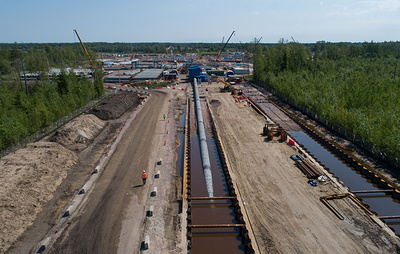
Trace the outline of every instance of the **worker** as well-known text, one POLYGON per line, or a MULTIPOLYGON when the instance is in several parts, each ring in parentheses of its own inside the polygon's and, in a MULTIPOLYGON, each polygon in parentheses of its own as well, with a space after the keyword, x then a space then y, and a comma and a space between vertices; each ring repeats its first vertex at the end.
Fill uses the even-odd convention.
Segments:
POLYGON ((165 113, 164 112, 163 115, 164 121, 166 117, 165 113))
POLYGON ((143 181, 143 185, 145 185, 147 177, 147 175, 144 169, 142 175, 143 176, 141 176, 143 181))

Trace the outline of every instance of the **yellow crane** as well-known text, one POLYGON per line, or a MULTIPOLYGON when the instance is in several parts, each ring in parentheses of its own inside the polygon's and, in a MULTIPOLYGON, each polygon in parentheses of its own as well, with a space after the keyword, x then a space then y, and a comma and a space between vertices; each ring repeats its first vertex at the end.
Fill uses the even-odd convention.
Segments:
POLYGON ((93 68, 93 63, 89 55, 87 50, 86 49, 86 48, 83 43, 76 29, 74 29, 74 31, 76 34, 78 38, 85 53, 88 60, 89 60, 91 68, 93 68))

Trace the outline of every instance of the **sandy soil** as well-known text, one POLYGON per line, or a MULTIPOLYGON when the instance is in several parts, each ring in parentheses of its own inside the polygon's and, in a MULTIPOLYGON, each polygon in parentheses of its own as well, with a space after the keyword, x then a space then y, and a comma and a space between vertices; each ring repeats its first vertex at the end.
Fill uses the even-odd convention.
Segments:
MULTIPOLYGON (((2 170, 0 178, 4 183, 0 185, 1 204, 0 211, 0 228, 1 248, 0 253, 4 253, 8 249, 8 253, 28 253, 42 240, 48 231, 52 228, 70 200, 82 187, 90 175, 95 164, 102 155, 126 117, 120 117, 119 119, 103 121, 90 114, 78 117, 64 126, 51 136, 44 138, 42 142, 30 144, 24 149, 19 150, 14 154, 1 158, 0 163, 2 170), (65 145, 69 150, 60 144, 65 145), (51 140, 56 142, 47 142, 51 140)), ((137 106, 140 102, 136 93, 129 93, 122 96, 113 96, 114 100, 109 100, 108 105, 118 105, 131 98, 131 108, 137 106)))
POLYGON ((105 121, 101 120, 94 115, 90 114, 86 114, 74 119, 68 123, 58 130, 55 133, 49 140, 60 144, 66 148, 73 151, 81 151, 87 147, 88 143, 92 142, 95 137, 99 134, 101 130, 105 127, 106 123, 105 121))
POLYGON ((78 159, 74 153, 56 143, 48 142, 36 142, 27 146, 26 148, 18 150, 14 153, 1 158, 0 163, 1 170, 0 177, 0 253, 4 253, 23 233, 27 229, 32 225, 37 216, 48 201, 52 199, 54 193, 63 180, 67 176, 68 172, 78 159))
POLYGON ((240 107, 234 100, 230 94, 215 93, 209 92, 208 97, 211 104, 211 109, 216 117, 216 122, 237 183, 240 193, 246 204, 245 209, 248 213, 251 224, 261 253, 396 253, 400 246, 398 238, 393 235, 388 228, 383 229, 378 225, 360 209, 347 199, 331 201, 346 218, 342 222, 319 201, 319 197, 340 192, 334 184, 320 185, 316 187, 312 187, 307 183, 307 179, 295 166, 289 156, 298 152, 291 147, 278 141, 266 142, 261 135, 265 120, 253 110, 248 107, 240 107))
POLYGON ((180 253, 183 249, 179 231, 183 230, 179 226, 180 216, 178 212, 178 199, 180 198, 179 177, 174 176, 176 155, 174 155, 176 127, 175 119, 180 117, 174 114, 174 107, 179 107, 180 102, 175 99, 179 92, 183 96, 184 92, 170 90, 165 92, 153 91, 152 95, 138 114, 119 143, 118 147, 92 191, 87 203, 78 215, 70 221, 71 224, 48 253, 139 253, 145 235, 149 235, 151 240, 149 250, 153 253, 180 253), (144 168, 149 176, 146 186, 142 186, 140 176, 144 168), (146 212, 150 206, 154 207, 153 217, 146 217, 146 212), (154 187, 158 188, 157 196, 151 198, 150 194, 154 187), (154 175, 160 169, 160 177, 154 179, 154 175), (155 165, 160 158, 163 160, 162 165, 155 165), (167 114, 167 120, 162 118, 163 113, 167 114), (174 102, 169 103, 169 99, 174 100, 174 102))
MULTIPOLYGON (((70 135, 60 134, 58 141, 77 152, 73 152, 54 142, 47 142, 28 146, 26 151, 18 152, 0 160, 1 169, 9 167, 0 178, 0 223, 1 254, 14 243, 8 253, 28 253, 50 232, 56 232, 57 241, 47 253, 140 253, 145 236, 151 237, 148 253, 185 253, 186 249, 184 234, 184 214, 178 210, 181 199, 181 178, 175 174, 177 123, 186 99, 186 91, 164 89, 154 91, 123 136, 116 150, 80 209, 72 216, 63 221, 63 226, 57 226, 62 212, 90 176, 94 166, 132 111, 117 105, 138 105, 137 97, 129 99, 125 95, 109 101, 103 108, 106 112, 97 113, 106 123, 103 128, 100 120, 91 116, 65 127, 70 135), (141 183, 140 174, 145 168, 150 178, 144 187, 141 183), (154 207, 153 217, 145 216, 150 206, 154 207), (86 139, 76 138, 78 132, 80 137, 88 134, 87 142, 78 143, 86 139), (158 187, 157 196, 151 197, 150 192, 158 187), (93 125, 93 135, 89 136, 89 127, 93 125), (123 112, 109 112, 108 108, 118 110, 123 112), (167 116, 166 121, 161 117, 164 112, 167 116), (160 170, 160 178, 153 177, 160 170), (161 158, 162 165, 156 164, 161 158)), ((288 156, 299 152, 285 143, 276 141, 268 142, 261 135, 264 119, 251 108, 239 106, 229 94, 220 93, 215 83, 206 95, 220 133, 238 190, 245 203, 244 209, 251 222, 246 226, 254 231, 257 250, 261 253, 397 253, 400 249, 399 239, 386 227, 382 227, 351 201, 347 199, 330 201, 345 218, 342 222, 318 200, 320 196, 340 193, 343 189, 332 183, 311 187, 304 176, 288 156)))

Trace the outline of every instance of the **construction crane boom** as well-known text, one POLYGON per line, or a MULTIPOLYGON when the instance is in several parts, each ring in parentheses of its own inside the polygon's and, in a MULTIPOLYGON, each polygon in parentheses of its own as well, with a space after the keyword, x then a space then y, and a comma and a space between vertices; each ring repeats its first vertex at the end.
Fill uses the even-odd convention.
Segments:
POLYGON ((229 37, 220 51, 215 61, 219 61, 218 60, 222 52, 228 43, 231 38, 235 32, 234 30, 229 37))
POLYGON ((74 31, 76 34, 85 53, 88 60, 89 60, 91 68, 93 68, 93 63, 89 55, 87 50, 86 49, 86 48, 83 43, 76 29, 74 29, 74 31))

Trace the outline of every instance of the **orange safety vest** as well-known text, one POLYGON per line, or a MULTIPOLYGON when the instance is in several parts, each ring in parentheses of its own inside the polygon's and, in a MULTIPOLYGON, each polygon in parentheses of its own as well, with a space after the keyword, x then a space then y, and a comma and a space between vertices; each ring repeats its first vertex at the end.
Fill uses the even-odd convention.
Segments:
POLYGON ((147 175, 144 171, 144 173, 142 173, 142 179, 147 179, 147 175))

